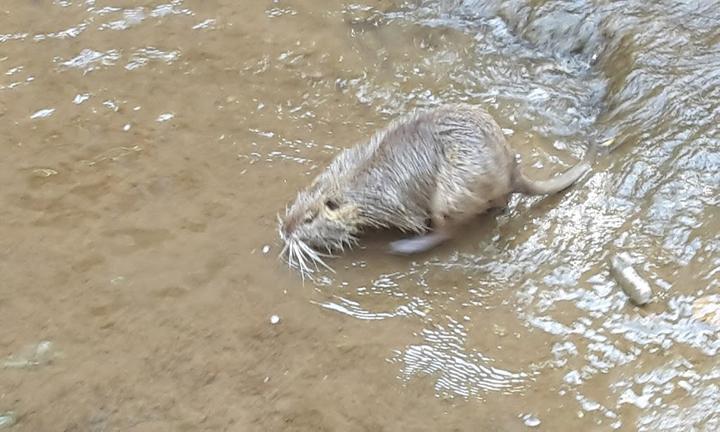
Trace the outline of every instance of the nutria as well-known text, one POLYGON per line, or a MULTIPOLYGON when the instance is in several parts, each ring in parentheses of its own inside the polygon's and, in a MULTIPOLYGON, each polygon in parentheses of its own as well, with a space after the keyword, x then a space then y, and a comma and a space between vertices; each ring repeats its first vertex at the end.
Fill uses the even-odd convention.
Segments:
POLYGON ((415 237, 392 242, 389 247, 394 253, 409 254, 425 251, 450 238, 455 230, 469 219, 491 208, 505 206, 512 192, 536 195, 557 193, 571 185, 590 169, 591 162, 588 157, 562 174, 545 181, 531 180, 524 175, 498 124, 483 108, 465 104, 456 104, 413 113, 392 123, 378 132, 367 142, 342 151, 324 171, 318 175, 307 189, 301 192, 280 220, 279 233, 284 245, 280 256, 286 256, 289 264, 300 269, 302 275, 310 272, 309 264, 319 264, 331 270, 321 258, 357 243, 357 237, 364 228, 393 228, 419 234, 415 237))

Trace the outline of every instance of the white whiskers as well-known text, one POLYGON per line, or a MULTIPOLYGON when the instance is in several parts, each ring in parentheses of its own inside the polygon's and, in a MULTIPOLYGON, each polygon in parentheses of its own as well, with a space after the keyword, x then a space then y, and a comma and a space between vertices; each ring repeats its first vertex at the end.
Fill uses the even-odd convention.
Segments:
POLYGON ((320 265, 329 271, 335 273, 334 269, 329 266, 323 259, 332 257, 332 254, 324 254, 319 252, 312 248, 302 241, 295 238, 284 239, 285 245, 281 251, 280 256, 287 258, 287 262, 290 267, 297 269, 300 273, 303 279, 319 270, 320 265))
POLYGON ((279 254, 280 258, 286 261, 289 267, 299 271, 303 280, 307 277, 311 279, 313 274, 319 271, 321 267, 335 274, 335 270, 325 262, 325 259, 334 257, 333 251, 345 251, 346 248, 350 249, 354 246, 358 244, 358 240, 354 235, 350 235, 346 238, 341 240, 333 239, 327 239, 322 243, 327 242, 323 247, 328 253, 323 253, 315 249, 294 234, 287 234, 283 229, 283 221, 278 213, 278 230, 279 236, 284 244, 279 254))

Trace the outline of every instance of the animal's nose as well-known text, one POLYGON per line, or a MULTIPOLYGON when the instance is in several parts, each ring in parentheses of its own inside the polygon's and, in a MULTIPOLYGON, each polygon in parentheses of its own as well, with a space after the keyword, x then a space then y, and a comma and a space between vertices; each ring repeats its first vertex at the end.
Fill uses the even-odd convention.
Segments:
POLYGON ((295 228, 294 223, 293 224, 291 220, 286 219, 282 221, 281 230, 283 236, 287 238, 291 235, 295 228))

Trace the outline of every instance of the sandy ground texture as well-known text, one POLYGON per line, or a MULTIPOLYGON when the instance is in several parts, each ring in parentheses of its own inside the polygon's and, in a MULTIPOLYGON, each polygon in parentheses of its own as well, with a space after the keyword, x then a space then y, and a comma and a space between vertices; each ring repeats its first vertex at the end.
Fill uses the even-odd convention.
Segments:
MULTIPOLYGON (((585 4, 589 21, 616 24, 597 63, 582 62, 589 53, 521 29, 518 18, 488 1, 488 18, 462 13, 459 2, 245 1, 98 1, 3 0, 0 9, 0 379, 0 419, 12 432, 299 431, 393 431, 658 430, 675 425, 711 429, 717 420, 715 354, 719 344, 711 323, 692 321, 694 296, 718 293, 717 141, 705 110, 717 110, 717 79, 706 56, 685 63, 672 80, 647 83, 623 78, 646 71, 644 60, 669 61, 692 47, 705 55, 719 55, 712 31, 698 32, 693 25, 719 8, 684 16, 684 49, 667 43, 662 50, 643 34, 662 34, 661 25, 637 27, 608 5, 585 4), (332 261, 337 272, 304 282, 278 259, 277 214, 334 155, 412 107, 462 100, 485 104, 501 124, 534 176, 565 168, 581 158, 594 126, 629 143, 570 192, 547 199, 514 199, 507 211, 482 217, 460 238, 423 257, 389 257, 382 248, 395 233, 371 236, 361 248, 332 261), (643 310, 629 305, 606 271, 606 255, 619 249, 631 252, 656 291, 656 299, 643 310), (668 88, 668 107, 651 88, 668 88), (647 109, 629 109, 640 99, 647 109)), ((662 23, 653 7, 627 2, 635 14, 662 23)), ((537 11, 548 29, 555 24, 551 1, 537 11)), ((717 301, 705 296, 699 304, 712 309, 717 301)))

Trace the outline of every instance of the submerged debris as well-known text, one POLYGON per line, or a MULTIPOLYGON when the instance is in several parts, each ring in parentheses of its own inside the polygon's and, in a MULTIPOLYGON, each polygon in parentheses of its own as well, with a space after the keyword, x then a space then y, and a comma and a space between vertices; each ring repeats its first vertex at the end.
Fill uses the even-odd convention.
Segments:
POLYGON ((632 266, 632 261, 627 254, 621 253, 611 257, 610 262, 610 269, 611 273, 625 293, 628 295, 632 302, 639 306, 649 303, 652 297, 652 290, 648 282, 640 276, 632 266))
POLYGON ((53 343, 49 341, 42 341, 37 344, 27 346, 17 354, 10 355, 3 361, 2 366, 4 368, 13 368, 17 369, 26 368, 43 365, 48 363, 54 358, 53 347, 53 343))

